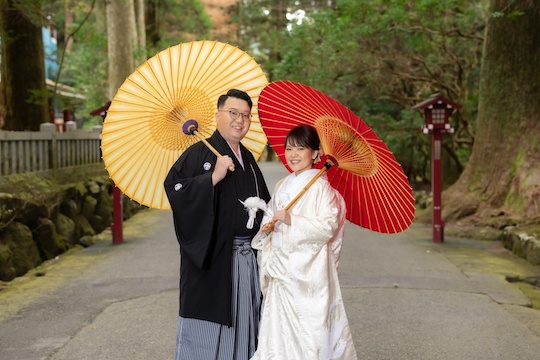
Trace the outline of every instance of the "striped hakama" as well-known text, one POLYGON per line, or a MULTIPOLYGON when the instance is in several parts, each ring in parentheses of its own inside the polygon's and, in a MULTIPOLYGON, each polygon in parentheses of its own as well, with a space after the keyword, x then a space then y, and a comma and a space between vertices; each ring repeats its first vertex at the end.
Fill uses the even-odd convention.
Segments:
POLYGON ((179 317, 175 360, 248 360, 256 350, 261 302, 261 295, 256 258, 250 244, 251 237, 236 237, 233 243, 232 266, 232 315, 233 323, 232 327, 203 320, 179 317))

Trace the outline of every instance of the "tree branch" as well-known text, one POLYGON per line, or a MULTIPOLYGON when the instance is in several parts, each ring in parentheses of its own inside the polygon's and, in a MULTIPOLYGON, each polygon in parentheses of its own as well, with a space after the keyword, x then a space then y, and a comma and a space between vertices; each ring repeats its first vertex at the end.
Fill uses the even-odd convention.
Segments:
POLYGON ((90 9, 84 18, 76 29, 70 33, 69 33, 64 42, 64 44, 62 54, 58 68, 58 70, 55 81, 52 98, 54 104, 54 102, 56 96, 56 92, 65 56, 67 44, 68 44, 70 39, 81 29, 84 24, 88 19, 92 13, 93 12, 96 1, 97 0, 93 0, 90 9))

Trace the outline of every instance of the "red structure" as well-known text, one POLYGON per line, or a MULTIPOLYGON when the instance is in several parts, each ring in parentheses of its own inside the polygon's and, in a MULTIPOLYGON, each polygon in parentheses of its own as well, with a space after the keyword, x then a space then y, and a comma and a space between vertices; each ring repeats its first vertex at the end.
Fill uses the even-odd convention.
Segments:
POLYGON ((123 195, 120 189, 112 181, 113 203, 113 221, 110 226, 114 245, 123 244, 123 195))
MULTIPOLYGON (((110 225, 113 239, 113 245, 123 244, 123 195, 121 191, 111 179, 112 184, 113 206, 113 221, 110 225)), ((90 115, 95 116, 101 116, 103 121, 105 120, 109 106, 110 107, 111 103, 110 100, 101 107, 90 112, 90 115)))
POLYGON ((442 135, 445 133, 453 133, 454 129, 449 122, 450 115, 456 110, 460 108, 460 106, 446 99, 437 93, 426 100, 414 106, 413 109, 424 111, 425 123, 422 127, 422 131, 425 135, 431 133, 432 137, 432 159, 431 164, 432 171, 431 175, 432 187, 432 221, 433 233, 432 238, 433 242, 438 243, 444 242, 444 222, 442 218, 442 135))
POLYGON ((90 114, 90 115, 95 116, 101 116, 103 121, 105 120, 107 113, 108 110, 111 104, 111 101, 109 101, 105 103, 105 104, 98 108, 91 111, 90 114))

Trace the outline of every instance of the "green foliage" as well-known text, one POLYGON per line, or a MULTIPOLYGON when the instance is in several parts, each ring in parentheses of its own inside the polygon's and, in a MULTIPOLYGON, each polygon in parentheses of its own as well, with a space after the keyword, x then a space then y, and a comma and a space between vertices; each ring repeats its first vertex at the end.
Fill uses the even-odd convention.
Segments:
MULTIPOLYGON (((285 79, 305 83, 338 100, 364 119, 388 145, 413 178, 425 178, 430 156, 430 137, 420 133, 423 115, 410 111, 411 107, 437 91, 463 107, 452 119, 456 132, 451 138, 451 151, 459 169, 467 160, 472 146, 478 98, 479 69, 483 32, 488 13, 486 0, 363 0, 338 0, 333 2, 305 0, 243 0, 231 9, 232 22, 240 25, 234 39, 219 39, 233 43, 253 55, 265 70, 270 81, 285 79)), ((107 44, 103 4, 99 1, 87 20, 74 37, 73 50, 66 55, 60 82, 73 86, 88 99, 76 109, 78 117, 88 117, 86 126, 102 123, 100 117, 90 118, 88 114, 109 100, 106 96, 107 66, 107 44)), ((146 48, 148 56, 183 41, 208 37, 212 24, 200 0, 172 1, 147 0, 147 6, 154 6, 159 35, 155 44, 146 48)), ((44 12, 51 15, 58 33, 60 52, 66 39, 63 2, 42 2, 44 12)), ((90 2, 80 0, 72 2, 75 23, 72 28, 77 28, 90 12, 90 2)), ((516 12, 502 15, 513 17, 520 16, 516 12)))
POLYGON ((494 18, 503 17, 514 18, 525 15, 524 14, 524 12, 520 11, 513 11, 507 14, 503 12, 497 11, 495 11, 490 15, 494 18))
POLYGON ((241 1, 229 9, 229 14, 231 17, 232 23, 236 23, 240 28, 237 38, 231 42, 243 49, 252 55, 257 62, 263 64, 268 78, 272 80, 272 73, 275 66, 279 63, 280 57, 280 49, 284 41, 284 36, 286 24, 286 12, 283 11, 290 5, 294 7, 294 2, 282 0, 278 1, 266 0, 253 0, 249 1, 241 1))
POLYGON ((157 8, 157 13, 156 17, 159 19, 158 28, 160 39, 156 47, 148 46, 147 53, 149 57, 166 48, 189 40, 193 40, 192 37, 196 39, 208 38, 213 25, 209 15, 206 13, 204 5, 200 0, 186 0, 182 1, 166 0, 149 0, 148 3, 153 3, 157 8))
POLYGON ((45 205, 50 208, 58 204, 59 200, 58 194, 64 185, 60 184, 52 178, 42 177, 29 173, 22 173, 3 177, 1 186, 0 187, 0 192, 9 194, 25 201, 30 201, 36 204, 45 205))
POLYGON ((109 100, 107 96, 107 70, 108 66, 107 51, 107 41, 106 34, 101 31, 96 31, 95 27, 89 26, 83 26, 75 38, 75 42, 72 51, 66 55, 60 83, 64 83, 74 87, 79 93, 84 95, 86 99, 79 110, 79 115, 89 117, 90 112, 95 109, 100 107, 109 100))
POLYGON ((32 23, 37 26, 45 26, 47 22, 43 15, 42 9, 51 2, 47 0, 13 0, 9 2, 9 6, 7 0, 0 0, 0 7, 5 5, 18 10, 24 15, 24 17, 32 23))
POLYGON ((48 212, 58 205, 61 199, 59 195, 60 185, 50 179, 40 177, 30 174, 18 174, 2 178, 2 182, 0 188, 0 230, 6 227, 17 217, 24 216, 22 213, 28 204, 32 204, 36 207, 42 207, 48 212))
POLYGON ((402 0, 371 0, 359 2, 354 0, 340 0, 335 9, 325 7, 308 11, 302 23, 290 24, 290 30, 285 33, 280 49, 281 61, 271 69, 272 80, 285 79, 300 82, 313 87, 338 100, 364 119, 383 139, 401 162, 411 166, 411 174, 423 178, 430 154, 429 146, 430 138, 419 131, 423 121, 422 114, 409 114, 408 109, 437 92, 463 106, 459 117, 454 117, 454 126, 460 135, 459 141, 451 140, 452 160, 457 161, 456 168, 461 169, 470 152, 478 98, 479 67, 486 13, 485 1, 447 0, 421 0, 413 2, 402 0))
MULTIPOLYGON (((108 67, 108 59, 106 21, 104 8, 99 8, 99 1, 92 9, 88 1, 78 0, 71 2, 71 9, 75 19, 72 28, 66 31, 70 32, 77 31, 72 37, 73 43, 72 50, 66 53, 59 82, 74 87, 77 92, 85 96, 86 101, 75 104, 75 115, 84 120, 84 127, 89 128, 102 122, 101 117, 93 117, 89 115, 91 111, 100 107, 110 100, 107 95, 108 67)), ((187 40, 187 37, 203 38, 207 37, 212 26, 211 21, 200 0, 177 1, 169 0, 151 0, 146 3, 153 3, 157 8, 157 16, 159 20, 159 27, 160 39, 156 47, 148 46, 145 53, 149 57, 166 48, 187 40)), ((49 2, 46 11, 51 17, 55 28, 58 33, 58 59, 63 54, 66 39, 72 34, 66 32, 65 23, 64 2, 49 2)))
POLYGON ((13 219, 19 209, 15 209, 7 204, 3 202, 0 202, 0 229, 1 229, 13 219))

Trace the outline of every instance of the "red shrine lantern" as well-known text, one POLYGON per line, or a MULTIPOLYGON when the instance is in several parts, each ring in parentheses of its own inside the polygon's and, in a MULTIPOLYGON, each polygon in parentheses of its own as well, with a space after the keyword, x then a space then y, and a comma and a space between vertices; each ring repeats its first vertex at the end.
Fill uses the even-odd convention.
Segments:
POLYGON ((442 134, 447 133, 453 133, 454 129, 449 122, 450 115, 456 110, 460 108, 460 106, 446 99, 437 93, 426 100, 414 106, 413 109, 424 111, 425 121, 421 131, 425 134, 432 133, 432 174, 431 178, 432 182, 432 195, 433 199, 432 203, 433 217, 432 215, 433 237, 433 242, 439 243, 444 242, 444 222, 442 219, 442 203, 442 134))

